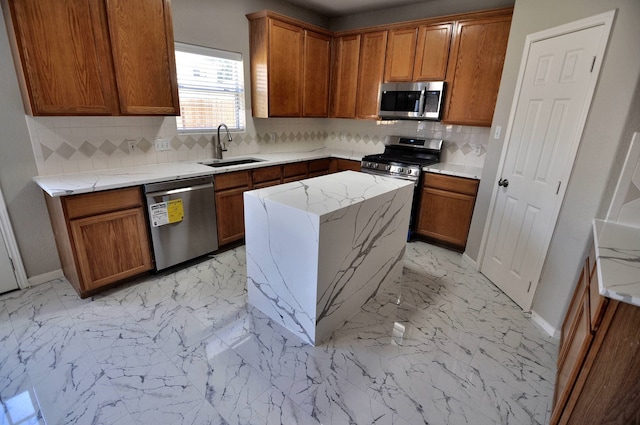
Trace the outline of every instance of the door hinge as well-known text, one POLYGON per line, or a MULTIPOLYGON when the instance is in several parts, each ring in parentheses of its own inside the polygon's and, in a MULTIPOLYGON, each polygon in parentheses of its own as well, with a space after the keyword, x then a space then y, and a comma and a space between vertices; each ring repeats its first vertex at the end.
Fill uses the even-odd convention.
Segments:
POLYGON ((592 60, 591 69, 590 67, 590 71, 592 74, 595 64, 596 60, 596 56, 594 56, 592 60))
POLYGON ((557 194, 558 196, 559 192, 561 185, 561 181, 559 181, 558 184, 556 192, 556 196, 557 194))
POLYGON ((529 293, 531 288, 532 282, 533 281, 530 281, 528 286, 527 293, 529 293))

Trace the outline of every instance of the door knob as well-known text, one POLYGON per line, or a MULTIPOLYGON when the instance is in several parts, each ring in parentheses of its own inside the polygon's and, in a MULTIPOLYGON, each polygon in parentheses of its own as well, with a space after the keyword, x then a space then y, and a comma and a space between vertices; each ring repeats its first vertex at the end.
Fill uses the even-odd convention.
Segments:
POLYGON ((501 178, 498 183, 498 185, 507 188, 509 184, 509 181, 507 179, 503 179, 501 178))

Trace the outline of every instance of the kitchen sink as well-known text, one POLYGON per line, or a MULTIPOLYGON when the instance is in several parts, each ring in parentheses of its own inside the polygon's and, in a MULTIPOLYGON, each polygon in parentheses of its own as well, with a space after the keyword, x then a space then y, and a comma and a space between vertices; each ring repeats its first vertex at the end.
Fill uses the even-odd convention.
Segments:
POLYGON ((222 167, 253 163, 261 162, 265 160, 250 158, 245 158, 243 159, 215 160, 201 163, 204 165, 217 168, 222 167))

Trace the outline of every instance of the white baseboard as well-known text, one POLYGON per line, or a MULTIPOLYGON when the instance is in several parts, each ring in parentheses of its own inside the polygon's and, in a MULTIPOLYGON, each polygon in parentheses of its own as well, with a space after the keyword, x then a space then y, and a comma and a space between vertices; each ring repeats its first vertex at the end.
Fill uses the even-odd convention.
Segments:
POLYGON ((462 259, 474 268, 474 269, 479 271, 479 270, 477 262, 467 255, 466 252, 462 254, 462 259))
POLYGON ((553 338, 559 338, 560 334, 559 330, 550 325, 550 324, 534 311, 532 309, 531 314, 531 319, 546 332, 553 338))
POLYGON ((56 270, 28 278, 28 282, 30 286, 33 286, 48 282, 53 280, 65 277, 61 269, 56 270))

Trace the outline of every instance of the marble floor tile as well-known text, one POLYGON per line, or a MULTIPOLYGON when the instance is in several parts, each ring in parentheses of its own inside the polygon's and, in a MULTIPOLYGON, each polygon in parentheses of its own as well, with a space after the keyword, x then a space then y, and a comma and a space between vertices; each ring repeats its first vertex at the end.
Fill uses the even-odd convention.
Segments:
POLYGON ((410 242, 405 252, 403 277, 399 283, 381 292, 317 347, 310 346, 247 303, 245 250, 242 246, 113 288, 87 299, 80 299, 65 278, 0 296, 0 424, 195 425, 268 425, 277 424, 331 425, 504 424, 547 424, 552 402, 558 342, 544 333, 508 297, 462 260, 460 254, 419 242, 410 242))

